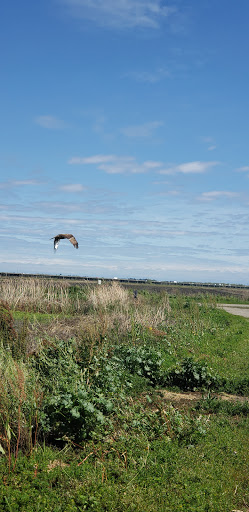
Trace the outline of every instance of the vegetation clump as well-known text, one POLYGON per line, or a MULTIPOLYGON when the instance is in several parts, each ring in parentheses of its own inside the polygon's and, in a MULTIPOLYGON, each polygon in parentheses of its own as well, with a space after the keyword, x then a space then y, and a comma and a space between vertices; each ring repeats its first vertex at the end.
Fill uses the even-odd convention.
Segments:
POLYGON ((210 370, 205 362, 196 361, 191 357, 186 357, 173 368, 169 372, 167 376, 166 383, 170 386, 175 386, 185 391, 190 390, 202 389, 204 390, 217 389, 219 380, 210 370))
POLYGON ((14 320, 8 303, 2 300, 0 302, 0 338, 3 344, 3 348, 14 351, 15 345, 17 338, 17 334, 14 327, 14 320))
POLYGON ((125 289, 118 283, 90 286, 64 282, 53 283, 46 280, 7 280, 0 287, 5 294, 0 305, 0 470, 3 477, 0 483, 0 510, 28 512, 41 509, 50 512, 132 510, 143 512, 180 510, 222 512, 226 510, 249 508, 248 480, 245 476, 249 462, 248 455, 249 410, 248 399, 249 324, 245 319, 231 316, 217 307, 215 296, 189 296, 173 295, 140 290, 135 300, 132 290, 125 289), (182 402, 165 399, 173 390, 181 391, 182 402), (204 396, 198 403, 184 400, 184 396, 199 397, 204 396), (223 401, 221 392, 227 392, 229 400, 223 401), (239 394, 235 402, 232 393, 239 394))

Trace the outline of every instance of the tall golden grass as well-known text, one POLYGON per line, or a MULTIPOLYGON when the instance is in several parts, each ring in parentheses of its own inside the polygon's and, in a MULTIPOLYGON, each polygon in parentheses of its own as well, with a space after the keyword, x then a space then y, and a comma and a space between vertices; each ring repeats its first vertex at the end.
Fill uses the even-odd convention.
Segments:
POLYGON ((0 291, 1 299, 7 302, 12 310, 36 311, 43 312, 55 312, 66 311, 70 306, 70 301, 67 283, 63 281, 59 283, 49 280, 34 278, 2 278, 0 281, 0 291))
POLYGON ((69 339, 74 337, 81 342, 88 341, 93 343, 106 337, 110 339, 114 336, 116 340, 134 331, 134 327, 158 329, 170 319, 170 308, 168 294, 163 295, 158 303, 151 302, 150 298, 139 292, 137 300, 133 296, 133 292, 129 291, 117 282, 111 284, 103 283, 94 287, 84 286, 84 293, 75 293, 70 297, 69 288, 70 284, 66 282, 54 282, 43 279, 29 278, 9 279, 0 281, 0 292, 13 311, 18 310, 30 312, 61 313, 60 316, 53 317, 53 322, 41 323, 35 316, 31 322, 25 323, 24 333, 18 332, 19 337, 26 337, 26 344, 22 341, 22 346, 26 346, 28 352, 39 350, 45 339, 69 339), (70 312, 74 314, 69 316, 70 312))
POLYGON ((34 317, 33 321, 24 323, 24 332, 18 332, 18 338, 21 344, 19 353, 22 347, 29 353, 38 350, 45 339, 67 339, 74 337, 81 341, 87 340, 93 343, 108 336, 110 340, 114 336, 116 340, 134 331, 134 327, 158 329, 170 319, 170 308, 168 295, 161 296, 160 301, 153 303, 149 297, 140 292, 135 300, 133 296, 133 292, 129 291, 117 282, 103 283, 93 288, 84 283, 84 294, 80 287, 70 294, 70 282, 61 280, 56 281, 40 278, 32 278, 0 278, 0 294, 3 300, 8 303, 12 311, 38 312, 45 313, 61 313, 60 317, 54 317, 52 322, 41 323, 34 317), (70 313, 74 314, 69 317, 70 313))
POLYGON ((11 353, 0 348, 0 446, 2 453, 9 454, 9 466, 11 462, 10 455, 13 451, 15 455, 14 466, 18 452, 20 448, 31 450, 33 441, 36 437, 37 417, 37 410, 42 394, 38 387, 34 371, 21 361, 16 361, 12 358, 11 353))
POLYGON ((121 309, 127 309, 130 304, 129 295, 128 291, 124 288, 118 283, 114 281, 111 285, 106 284, 100 285, 92 290, 89 295, 89 302, 95 310, 100 309, 106 309, 111 306, 115 306, 121 309))
POLYGON ((157 328, 163 323, 167 322, 170 313, 169 296, 165 294, 159 304, 153 304, 145 297, 141 293, 136 300, 131 293, 117 282, 111 284, 103 284, 90 291, 88 299, 89 309, 89 313, 85 316, 80 316, 78 326, 81 331, 93 338, 101 335, 101 337, 105 336, 109 333, 114 333, 118 336, 126 334, 132 331, 137 324, 142 328, 157 328))

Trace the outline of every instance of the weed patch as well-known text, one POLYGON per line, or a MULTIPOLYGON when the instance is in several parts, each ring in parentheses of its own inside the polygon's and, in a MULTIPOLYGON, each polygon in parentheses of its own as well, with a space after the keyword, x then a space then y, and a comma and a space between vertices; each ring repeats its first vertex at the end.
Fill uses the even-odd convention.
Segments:
POLYGON ((200 362, 196 361, 192 358, 185 358, 181 363, 177 363, 175 367, 170 370, 167 376, 166 381, 167 384, 172 387, 176 386, 182 390, 191 390, 202 389, 204 390, 217 388, 219 380, 208 368, 207 364, 204 362, 200 362))
POLYGON ((213 396, 209 396, 199 401, 196 405, 196 410, 204 411, 208 413, 215 413, 215 414, 219 413, 226 414, 230 416, 249 416, 249 402, 247 401, 242 402, 236 401, 222 400, 213 396))
POLYGON ((27 512, 43 510, 50 512, 72 512, 84 510, 107 511, 165 512, 175 510, 206 512, 222 512, 226 510, 246 510, 249 506, 248 456, 249 408, 247 401, 227 402, 211 397, 211 392, 219 390, 244 396, 248 394, 249 324, 247 320, 230 315, 216 307, 217 298, 211 295, 181 296, 139 290, 136 299, 116 282, 112 285, 80 286, 64 281, 53 282, 41 279, 7 279, 0 282, 3 301, 0 308, 0 425, 0 510, 27 512), (163 386, 185 391, 208 391, 208 396, 193 407, 193 403, 185 401, 183 407, 175 400, 169 403, 157 389, 163 386))
POLYGON ((0 300, 0 338, 3 344, 4 348, 13 352, 15 351, 15 343, 17 339, 17 334, 14 328, 14 320, 8 303, 0 300))

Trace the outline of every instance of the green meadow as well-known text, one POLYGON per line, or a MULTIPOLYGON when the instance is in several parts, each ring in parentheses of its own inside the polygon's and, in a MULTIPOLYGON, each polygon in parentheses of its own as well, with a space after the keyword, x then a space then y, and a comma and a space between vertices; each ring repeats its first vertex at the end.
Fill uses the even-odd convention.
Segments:
MULTIPOLYGON (((139 287, 136 299, 132 291, 116 282, 91 285, 87 282, 75 283, 65 280, 1 277, 0 285, 0 510, 4 512, 74 512, 78 511, 203 512, 249 511, 249 321, 244 317, 231 315, 216 306, 223 298, 210 291, 204 293, 201 288, 192 294, 185 295, 179 291, 139 287)), ((248 302, 248 298, 236 294, 236 303, 248 302)), ((224 303, 235 302, 232 294, 224 298, 224 303)))

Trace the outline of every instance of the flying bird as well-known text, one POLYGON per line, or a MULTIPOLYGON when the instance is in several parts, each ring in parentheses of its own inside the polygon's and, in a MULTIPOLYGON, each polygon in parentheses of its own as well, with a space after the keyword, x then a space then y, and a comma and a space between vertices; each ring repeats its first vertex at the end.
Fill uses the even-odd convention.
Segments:
POLYGON ((59 243, 61 239, 68 239, 77 250, 78 248, 78 243, 74 236, 71 234, 58 234, 57 236, 50 238, 53 239, 54 239, 54 250, 56 251, 58 247, 59 243))

